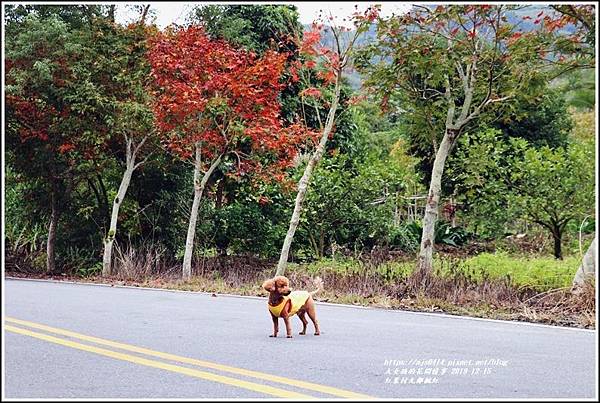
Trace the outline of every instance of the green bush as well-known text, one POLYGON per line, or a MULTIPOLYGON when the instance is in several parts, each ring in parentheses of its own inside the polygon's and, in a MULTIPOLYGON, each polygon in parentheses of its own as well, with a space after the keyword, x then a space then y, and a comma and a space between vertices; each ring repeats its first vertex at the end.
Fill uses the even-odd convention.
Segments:
POLYGON ((91 266, 87 267, 80 267, 76 270, 75 274, 81 277, 90 277, 94 276, 99 275, 102 273, 103 266, 103 262, 97 262, 91 266))
MULTIPOLYGON (((390 239, 390 243, 394 246, 406 251, 414 251, 418 250, 421 241, 422 231, 422 225, 416 221, 405 223, 391 230, 390 239)), ((459 227, 452 227, 448 222, 438 221, 435 228, 435 243, 439 245, 443 244, 457 247, 465 244, 471 238, 471 234, 463 228, 459 227)))
POLYGON ((457 247, 465 244, 470 237, 470 233, 463 228, 459 227, 452 227, 449 223, 443 222, 438 222, 436 226, 435 233, 435 244, 444 244, 453 246, 457 247))
POLYGON ((390 235, 390 244, 393 246, 405 251, 413 252, 418 250, 422 233, 422 227, 417 222, 413 221, 412 222, 404 223, 399 226, 392 229, 390 235))
POLYGON ((44 250, 44 252, 41 252, 32 254, 33 256, 30 261, 31 269, 36 272, 43 272, 46 270, 47 264, 47 254, 44 250))
POLYGON ((84 277, 101 273, 102 269, 102 257, 96 251, 76 246, 69 246, 57 252, 57 269, 61 269, 61 272, 73 274, 84 277))

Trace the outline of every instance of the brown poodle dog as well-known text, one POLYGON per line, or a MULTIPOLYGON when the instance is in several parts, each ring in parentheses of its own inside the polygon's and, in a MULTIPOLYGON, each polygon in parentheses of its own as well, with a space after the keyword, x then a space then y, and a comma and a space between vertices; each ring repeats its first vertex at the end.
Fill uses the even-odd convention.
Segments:
POLYGON ((286 328, 287 338, 292 338, 292 333, 290 317, 297 313, 303 325, 303 330, 298 334, 305 335, 308 322, 305 317, 307 313, 315 327, 315 335, 320 335, 319 325, 316 316, 316 307, 312 296, 323 289, 323 282, 318 276, 315 281, 318 285, 318 289, 312 292, 304 291, 290 291, 289 284, 289 280, 283 276, 277 276, 264 282, 262 287, 270 293, 269 297, 268 306, 273 322, 274 327, 273 334, 269 337, 277 337, 279 327, 278 322, 279 317, 283 317, 286 328))

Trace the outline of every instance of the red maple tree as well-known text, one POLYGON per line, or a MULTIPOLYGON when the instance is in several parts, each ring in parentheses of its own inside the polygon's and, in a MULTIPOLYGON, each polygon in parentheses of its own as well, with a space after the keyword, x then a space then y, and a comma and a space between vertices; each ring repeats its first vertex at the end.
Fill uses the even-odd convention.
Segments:
POLYGON ((155 84, 153 109, 164 146, 171 152, 185 160, 195 161, 195 193, 184 259, 184 278, 191 276, 191 257, 197 208, 209 178, 219 164, 226 158, 232 158, 236 168, 232 175, 259 175, 265 178, 283 179, 283 170, 291 166, 299 147, 311 132, 302 124, 284 125, 280 116, 280 94, 287 84, 281 81, 288 55, 268 50, 260 59, 254 52, 234 48, 225 41, 210 39, 201 26, 191 26, 186 28, 169 28, 152 38, 148 55, 155 84))

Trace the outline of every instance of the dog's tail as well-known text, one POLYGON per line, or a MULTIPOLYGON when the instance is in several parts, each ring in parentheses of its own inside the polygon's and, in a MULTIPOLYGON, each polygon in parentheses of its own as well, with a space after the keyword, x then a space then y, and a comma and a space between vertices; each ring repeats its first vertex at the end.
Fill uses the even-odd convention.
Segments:
POLYGON ((317 276, 314 281, 314 282, 317 287, 318 288, 314 291, 310 292, 311 297, 312 296, 317 293, 323 290, 324 288, 324 283, 321 277, 317 276))

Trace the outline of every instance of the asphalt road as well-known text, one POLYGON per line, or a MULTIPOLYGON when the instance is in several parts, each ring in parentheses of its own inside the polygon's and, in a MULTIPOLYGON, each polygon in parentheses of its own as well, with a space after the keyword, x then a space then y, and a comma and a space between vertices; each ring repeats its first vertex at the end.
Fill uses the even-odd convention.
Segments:
POLYGON ((296 400, 316 398, 360 400, 365 397, 388 399, 455 398, 597 398, 597 359, 595 331, 407 312, 342 306, 317 302, 317 313, 321 326, 322 336, 313 336, 311 322, 306 336, 299 336, 300 320, 293 317, 294 338, 281 337, 284 326, 280 323, 280 338, 269 338, 272 326, 265 299, 118 287, 7 279, 4 283, 3 363, 4 375, 3 398, 214 398, 235 399, 290 398, 296 400))

